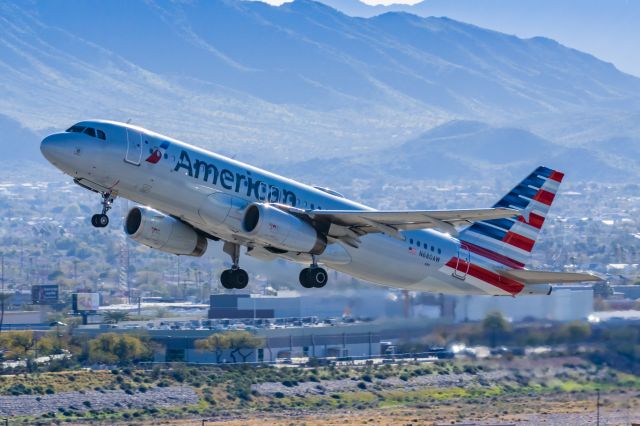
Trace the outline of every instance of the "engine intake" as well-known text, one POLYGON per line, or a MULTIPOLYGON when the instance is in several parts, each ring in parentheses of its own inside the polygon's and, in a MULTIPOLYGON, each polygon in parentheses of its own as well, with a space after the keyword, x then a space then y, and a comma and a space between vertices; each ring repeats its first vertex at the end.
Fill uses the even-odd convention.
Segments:
POLYGON ((129 210, 124 222, 124 229, 127 236, 149 247, 177 255, 202 256, 207 250, 207 239, 196 231, 193 227, 177 219, 147 207, 137 206, 129 210))
POLYGON ((287 251, 308 253, 316 255, 322 253, 327 245, 326 236, 318 232, 312 225, 298 217, 266 203, 253 203, 246 208, 242 223, 243 231, 255 239, 266 245, 287 251))

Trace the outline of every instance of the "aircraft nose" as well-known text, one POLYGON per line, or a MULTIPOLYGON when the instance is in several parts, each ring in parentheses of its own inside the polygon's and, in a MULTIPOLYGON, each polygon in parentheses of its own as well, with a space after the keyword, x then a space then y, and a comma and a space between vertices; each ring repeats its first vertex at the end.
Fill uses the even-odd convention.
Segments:
POLYGON ((56 134, 45 137, 41 142, 40 148, 42 155, 50 162, 54 164, 60 164, 69 153, 65 152, 66 151, 64 145, 61 140, 61 135, 56 134))

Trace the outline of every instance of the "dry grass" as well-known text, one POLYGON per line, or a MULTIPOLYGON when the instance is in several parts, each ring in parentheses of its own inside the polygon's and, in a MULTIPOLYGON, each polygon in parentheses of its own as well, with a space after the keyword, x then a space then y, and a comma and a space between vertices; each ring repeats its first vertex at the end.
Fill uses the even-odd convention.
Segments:
MULTIPOLYGON (((522 396, 505 398, 497 401, 473 403, 463 401, 447 402, 438 405, 407 407, 390 407, 352 411, 336 411, 298 415, 273 415, 261 413, 254 416, 248 415, 242 418, 221 420, 206 419, 204 424, 213 425, 244 426, 288 426, 297 425, 316 426, 397 425, 410 426, 448 425, 458 423, 543 424, 558 424, 559 419, 570 424, 584 424, 595 419, 595 396, 566 394, 541 397, 522 396)), ((606 424, 624 424, 628 421, 640 421, 640 400, 636 392, 614 392, 603 394, 601 398, 602 407, 601 412, 603 419, 609 419, 606 424)), ((199 426, 203 424, 201 419, 158 421, 143 423, 147 425, 199 426)))

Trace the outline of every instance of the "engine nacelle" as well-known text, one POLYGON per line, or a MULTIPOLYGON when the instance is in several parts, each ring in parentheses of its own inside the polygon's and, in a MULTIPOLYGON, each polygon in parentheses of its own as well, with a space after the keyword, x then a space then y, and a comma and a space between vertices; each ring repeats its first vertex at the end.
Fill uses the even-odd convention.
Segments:
POLYGON ((326 237, 320 233, 310 224, 295 216, 269 204, 263 203, 253 203, 246 208, 242 223, 243 231, 252 237, 264 244, 275 248, 293 252, 300 252, 314 254, 320 254, 325 250, 327 243, 326 237))
POLYGON ((207 250, 207 239, 201 235, 189 225, 177 219, 147 207, 137 206, 129 210, 124 222, 124 230, 129 237, 149 247, 177 255, 202 256, 207 250))

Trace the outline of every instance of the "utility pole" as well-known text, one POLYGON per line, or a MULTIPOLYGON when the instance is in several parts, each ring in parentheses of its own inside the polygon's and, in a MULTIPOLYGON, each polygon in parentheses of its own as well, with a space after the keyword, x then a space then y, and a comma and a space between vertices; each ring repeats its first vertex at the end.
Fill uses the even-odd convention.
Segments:
POLYGON ((596 405, 597 411, 597 421, 596 425, 599 426, 600 426, 600 391, 598 388, 597 393, 597 407, 596 405))

